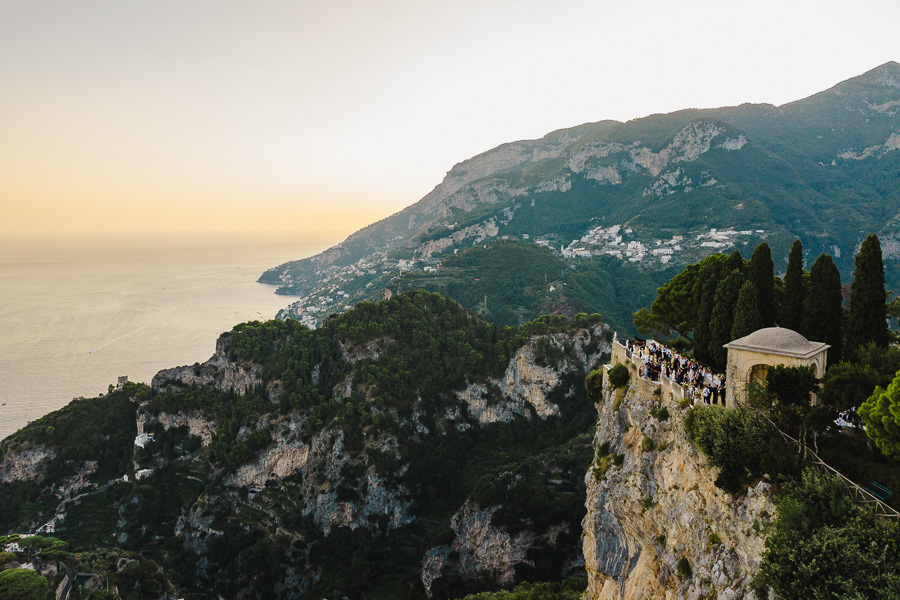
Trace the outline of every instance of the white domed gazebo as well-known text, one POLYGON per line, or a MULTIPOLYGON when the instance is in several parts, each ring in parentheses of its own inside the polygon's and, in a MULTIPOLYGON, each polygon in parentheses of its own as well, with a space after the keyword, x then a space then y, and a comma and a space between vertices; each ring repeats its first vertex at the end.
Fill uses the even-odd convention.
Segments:
POLYGON ((728 350, 726 373, 727 380, 726 399, 726 407, 745 400, 746 386, 750 381, 763 381, 768 367, 776 365, 797 366, 808 366, 812 367, 816 377, 820 378, 825 373, 828 344, 821 342, 811 342, 802 335, 792 330, 778 327, 768 327, 756 331, 744 337, 732 341, 723 346, 728 350))

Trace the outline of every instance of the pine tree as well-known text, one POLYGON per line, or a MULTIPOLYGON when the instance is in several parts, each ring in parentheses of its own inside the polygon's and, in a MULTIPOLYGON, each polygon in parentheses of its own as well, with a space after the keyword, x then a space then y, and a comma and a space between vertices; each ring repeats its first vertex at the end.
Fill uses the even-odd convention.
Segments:
POLYGON ((859 346, 874 341, 878 346, 887 347, 889 339, 886 317, 886 298, 883 260, 879 240, 875 234, 870 234, 863 242, 855 260, 855 269, 850 300, 850 313, 847 332, 847 348, 850 353, 854 353, 859 346))
POLYGON ((731 340, 743 337, 763 327, 763 322, 762 317, 758 308, 758 292, 753 281, 749 280, 744 283, 739 292, 734 311, 733 323, 731 330, 731 340))
POLYGON ((722 346, 732 340, 731 331, 733 323, 734 309, 741 288, 744 282, 744 276, 740 270, 734 269, 717 286, 714 299, 714 305, 710 320, 710 340, 708 348, 712 366, 721 371, 725 370, 727 359, 727 350, 722 346))
POLYGON ((757 306, 764 327, 774 326, 776 317, 776 308, 774 294, 774 265, 771 255, 771 250, 766 242, 762 242, 756 247, 750 260, 749 269, 749 280, 753 282, 757 295, 757 306))
POLYGON ((802 244, 799 239, 793 242, 790 252, 784 280, 784 294, 779 321, 780 326, 797 331, 801 331, 803 318, 803 307, 806 294, 804 289, 802 244))
POLYGON ((828 343, 832 346, 828 351, 828 364, 837 364, 842 355, 843 315, 840 272, 829 254, 821 253, 811 268, 808 294, 805 300, 801 332, 810 340, 828 343))

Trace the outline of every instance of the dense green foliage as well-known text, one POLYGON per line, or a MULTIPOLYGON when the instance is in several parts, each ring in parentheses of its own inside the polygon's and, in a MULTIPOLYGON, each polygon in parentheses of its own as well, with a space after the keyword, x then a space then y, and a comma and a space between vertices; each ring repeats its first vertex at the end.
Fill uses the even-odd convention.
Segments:
POLYGON ((847 348, 852 355, 859 346, 872 342, 880 346, 887 346, 889 339, 886 318, 886 305, 885 274, 880 243, 876 234, 869 234, 863 242, 855 259, 855 267, 853 284, 850 300, 850 313, 847 325, 847 348))
POLYGON ((585 378, 585 388, 588 399, 595 403, 602 401, 602 396, 603 376, 604 372, 602 368, 591 371, 585 378))
POLYGON ((879 375, 879 385, 886 387, 892 382, 900 368, 900 347, 896 346, 891 346, 885 347, 879 346, 873 342, 867 344, 856 349, 856 363, 873 368, 879 375))
POLYGON ((519 584, 512 589, 493 592, 482 592, 468 595, 460 600, 580 600, 585 591, 588 580, 584 577, 575 577, 556 582, 544 582, 532 583, 528 582, 519 584))
POLYGON ((751 390, 751 402, 765 410, 779 429, 788 433, 810 447, 817 447, 817 436, 826 429, 829 422, 833 420, 829 408, 821 404, 812 404, 812 395, 818 391, 819 383, 811 367, 776 365, 768 368, 766 376, 766 384, 764 388, 751 390))
MULTIPOLYGON (((726 257, 721 254, 713 254, 696 263, 687 266, 657 290, 657 295, 651 304, 649 310, 645 308, 634 313, 634 322, 639 332, 643 334, 655 332, 665 339, 678 335, 687 338, 691 338, 691 333, 699 323, 697 312, 701 300, 698 296, 698 287, 725 268, 726 257)), ((709 305, 710 312, 713 305, 709 305)))
MULTIPOLYGON (((511 356, 531 337, 599 323, 599 315, 583 315, 574 323, 563 317, 545 317, 518 327, 499 328, 476 317, 457 303, 437 294, 420 291, 403 293, 390 300, 377 303, 363 302, 347 313, 333 316, 322 329, 310 330, 294 321, 253 322, 236 326, 229 336, 234 357, 262 365, 265 380, 277 378, 281 385, 279 412, 302 409, 311 411, 306 431, 316 432, 333 420, 338 418, 349 434, 359 438, 362 426, 377 425, 384 409, 407 410, 416 396, 435 406, 471 381, 502 374, 511 356), (351 368, 354 382, 374 396, 374 406, 361 403, 351 395, 352 407, 333 398, 333 389, 351 368), (372 345, 380 350, 375 358, 360 358, 352 367, 343 362, 340 344, 363 347, 372 345)), ((175 390, 157 395, 150 404, 151 411, 200 409, 210 415, 218 425, 211 447, 213 460, 229 469, 241 464, 270 441, 269 429, 262 427, 239 439, 241 428, 254 423, 255 416, 274 409, 261 388, 241 398, 211 389, 175 390)), ((538 345, 538 361, 560 358, 559 349, 546 342, 538 345)))
POLYGON ((796 331, 802 331, 802 320, 804 312, 804 303, 806 296, 806 292, 804 280, 803 257, 803 251, 802 242, 798 239, 792 243, 789 255, 787 267, 784 278, 784 292, 778 321, 781 326, 796 331))
POLYGON ((0 600, 48 600, 49 583, 46 578, 32 570, 26 569, 7 569, 0 572, 0 600))
MULTIPOLYGON (((131 385, 124 392, 73 404, 4 441, 4 450, 17 451, 67 442, 72 415, 95 420, 84 429, 93 448, 78 448, 59 464, 51 457, 42 467, 54 477, 69 477, 114 442, 113 463, 101 462, 99 485, 66 505, 66 520, 57 526, 63 537, 92 552, 113 538, 127 550, 140 551, 140 560, 121 570, 99 555, 94 562, 123 592, 137 586, 155 598, 170 590, 159 566, 187 593, 214 590, 226 597, 236 597, 251 589, 261 597, 284 597, 289 572, 318 574, 306 592, 317 597, 339 592, 351 597, 418 598, 424 594, 417 571, 427 550, 453 542, 450 517, 466 503, 493 513, 492 525, 513 535, 526 529, 536 536, 527 560, 516 566, 516 580, 548 581, 562 576, 579 548, 579 527, 584 515, 584 473, 592 457, 590 432, 597 412, 587 397, 585 351, 594 361, 610 333, 598 327, 600 315, 548 316, 510 328, 489 324, 447 297, 413 290, 378 303, 363 303, 312 331, 294 321, 241 324, 221 338, 214 361, 187 367, 156 389, 131 385), (456 393, 478 384, 489 407, 504 403, 498 384, 516 353, 527 343, 536 363, 557 370, 559 381, 545 399, 560 410, 559 415, 539 417, 529 405, 510 422, 481 423, 456 393), (250 486, 234 484, 234 473, 269 450, 277 441, 333 460, 334 474, 318 464, 250 486), (308 509, 320 495, 361 512, 383 496, 396 503, 354 529, 333 522, 327 535, 308 509), (231 371, 252 377, 253 385, 243 394, 220 391, 224 360, 231 371), (153 438, 140 449, 134 445, 136 418, 153 438), (186 415, 201 424, 179 425, 170 420, 186 415), (196 434, 198 426, 211 440, 207 446, 196 434), (144 479, 134 480, 135 469, 146 469, 144 479), (212 383, 187 386, 185 379, 212 383), (65 421, 67 432, 52 428, 65 421)), ((0 486, 0 530, 31 527, 52 517, 59 500, 45 491, 59 480, 41 479, 0 486)), ((451 558, 432 586, 435 599, 494 588, 488 579, 458 577, 451 558)))
POLYGON ((761 571, 764 582, 773 589, 779 599, 790 600, 854 598, 899 598, 900 592, 900 529, 895 521, 878 519, 862 509, 854 506, 841 482, 810 469, 804 471, 800 480, 785 486, 777 501, 777 517, 767 540, 761 571))
POLYGON ((763 327, 763 318, 760 313, 759 306, 759 295, 752 280, 749 280, 744 283, 739 292, 735 307, 734 314, 730 336, 730 339, 735 339, 743 337, 763 327))
POLYGON ((897 376, 884 390, 881 386, 876 387, 873 393, 859 408, 858 413, 865 423, 868 436, 873 439, 881 451, 887 456, 900 460, 900 371, 897 376))
POLYGON ((630 308, 621 304, 620 298, 627 297, 649 301, 655 286, 665 278, 666 273, 641 274, 635 267, 610 258, 580 261, 570 265, 545 247, 513 240, 498 240, 461 250, 456 254, 447 254, 436 272, 410 272, 391 280, 390 289, 397 291, 424 289, 450 297, 492 324, 503 326, 518 325, 546 314, 562 314, 571 316, 579 312, 593 313, 602 312, 606 321, 623 333, 630 333, 630 308))
POLYGON ((829 367, 822 381, 822 390, 819 397, 823 403, 833 407, 837 410, 842 411, 861 406, 880 382, 880 374, 872 367, 859 363, 842 361, 829 367))
POLYGON ((725 257, 720 254, 716 254, 703 261, 699 278, 693 287, 697 313, 696 324, 693 333, 693 349, 695 358, 705 364, 709 364, 711 360, 709 351, 711 338, 710 323, 714 306, 715 294, 721 277, 725 270, 725 257))
POLYGON ((697 405, 688 413, 686 424, 689 436, 709 458, 711 463, 721 469, 715 483, 719 487, 736 495, 755 479, 765 474, 774 475, 792 472, 796 467, 793 458, 786 453, 777 431, 761 417, 750 410, 697 405))
POLYGON ((713 308, 710 319, 710 339, 708 350, 711 364, 718 372, 724 372, 727 359, 727 350, 722 346, 732 340, 731 333, 734 320, 734 311, 744 279, 744 275, 738 268, 730 271, 718 285, 715 293, 713 308))
POLYGON ((801 321, 802 325, 801 333, 810 340, 825 342, 832 346, 828 349, 827 363, 836 364, 843 355, 843 336, 844 312, 842 306, 843 300, 840 274, 830 255, 822 253, 816 260, 811 268, 808 287, 808 294, 805 300, 801 321))
POLYGON ((42 446, 54 452, 55 456, 46 463, 37 479, 4 483, 0 488, 0 531, 11 528, 12 523, 33 518, 47 510, 55 499, 40 492, 46 484, 72 476, 87 461, 97 461, 97 469, 87 477, 91 481, 104 482, 131 470, 131 456, 136 429, 135 422, 135 407, 130 398, 139 397, 149 392, 147 386, 130 383, 123 391, 92 399, 76 399, 62 409, 41 417, 22 430, 0 442, 0 454, 28 448, 32 446, 42 446))
POLYGON ((774 325, 777 317, 776 313, 774 264, 771 255, 771 251, 767 242, 762 242, 755 249, 750 259, 748 271, 748 281, 752 282, 757 295, 757 306, 761 319, 761 327, 769 327, 774 325))
POLYGON ((623 387, 629 383, 630 375, 627 367, 621 363, 616 363, 609 371, 608 376, 609 384, 612 389, 617 389, 623 387))

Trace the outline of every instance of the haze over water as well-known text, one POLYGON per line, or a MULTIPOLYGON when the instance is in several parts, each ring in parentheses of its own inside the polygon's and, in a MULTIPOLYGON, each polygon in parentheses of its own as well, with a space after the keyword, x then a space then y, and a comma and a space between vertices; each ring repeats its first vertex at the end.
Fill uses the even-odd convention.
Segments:
POLYGON ((68 403, 74 397, 99 395, 122 374, 131 380, 149 383, 154 374, 164 368, 206 361, 213 353, 218 335, 242 321, 270 319, 292 299, 274 294, 275 287, 255 282, 264 269, 318 252, 330 244, 240 240, 227 242, 181 238, 143 238, 133 239, 75 240, 6 239, 0 242, 0 440, 35 419, 68 403))

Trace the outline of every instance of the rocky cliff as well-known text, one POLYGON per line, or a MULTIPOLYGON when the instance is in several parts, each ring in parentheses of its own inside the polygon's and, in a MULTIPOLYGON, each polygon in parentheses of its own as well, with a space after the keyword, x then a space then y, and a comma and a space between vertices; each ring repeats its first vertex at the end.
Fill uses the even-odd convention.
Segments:
POLYGON ((222 337, 209 362, 160 371, 151 387, 138 385, 53 413, 5 441, 0 453, 0 530, 31 531, 56 516, 58 535, 87 544, 109 544, 157 556, 184 593, 212 590, 226 598, 300 598, 310 594, 379 598, 414 597, 448 598, 528 580, 556 579, 580 569, 579 525, 584 513, 583 472, 589 460, 592 408, 584 396, 583 377, 610 352, 611 331, 597 320, 554 318, 516 328, 494 328, 446 298, 416 291, 376 304, 365 304, 313 331, 295 322, 244 323, 222 337))
POLYGON ((602 400, 597 406, 598 422, 594 442, 598 452, 586 477, 588 511, 583 524, 584 559, 590 581, 585 600, 644 599, 756 598, 751 583, 758 570, 764 545, 762 530, 776 514, 768 484, 759 483, 740 496, 731 496, 715 486, 716 469, 709 466, 704 456, 686 436, 684 417, 689 407, 682 407, 656 384, 638 379, 633 371, 628 389, 611 390, 606 383, 602 400))

